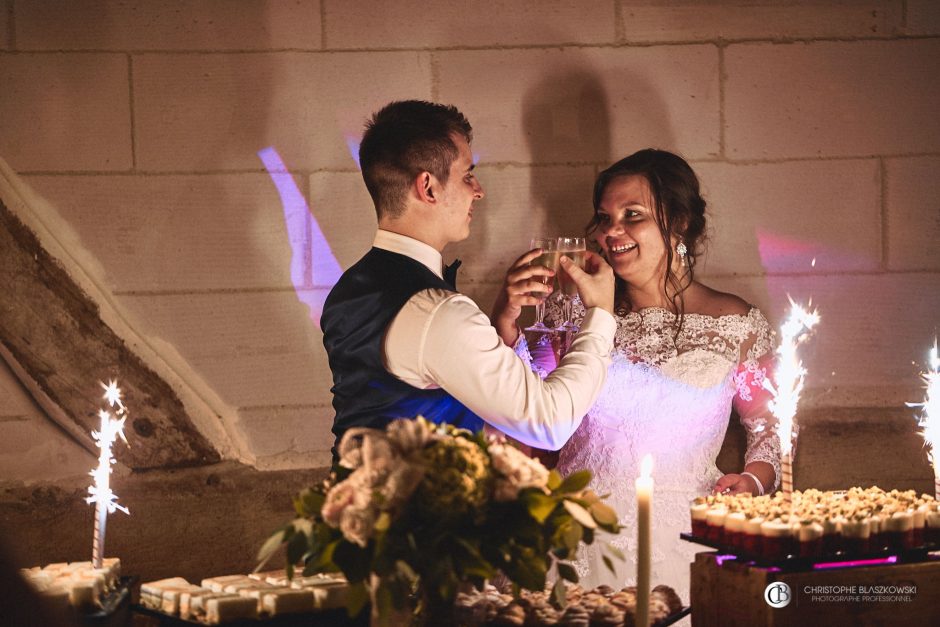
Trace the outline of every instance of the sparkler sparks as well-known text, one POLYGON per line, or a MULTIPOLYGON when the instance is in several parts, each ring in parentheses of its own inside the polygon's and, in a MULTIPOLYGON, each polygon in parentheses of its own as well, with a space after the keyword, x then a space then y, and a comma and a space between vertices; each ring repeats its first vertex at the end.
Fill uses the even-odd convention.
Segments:
POLYGON ((126 408, 121 400, 121 392, 114 380, 107 384, 101 383, 105 391, 104 398, 112 409, 116 408, 115 415, 105 409, 99 410, 101 425, 100 429, 91 433, 100 450, 97 467, 89 473, 94 479, 94 484, 88 488, 89 497, 85 499, 87 503, 96 503, 96 511, 93 547, 93 563, 95 568, 101 568, 103 558, 106 520, 107 514, 114 513, 117 509, 129 515, 129 509, 117 503, 118 496, 110 489, 111 466, 117 462, 112 455, 112 446, 118 437, 127 444, 123 430, 128 414, 126 408))
POLYGON ((935 343, 929 353, 928 362, 928 370, 922 376, 926 387, 925 400, 921 403, 906 403, 910 407, 918 407, 922 408, 921 414, 917 420, 920 427, 925 446, 928 450, 928 456, 933 466, 935 478, 935 496, 940 499, 940 459, 938 459, 938 450, 940 450, 940 360, 936 338, 935 343))
POLYGON ((781 328, 781 340, 777 349, 777 362, 772 381, 765 377, 763 384, 773 397, 767 405, 777 420, 777 430, 781 446, 781 485, 785 499, 790 502, 792 491, 792 468, 793 446, 797 433, 795 418, 806 372, 797 354, 797 346, 808 337, 810 332, 820 320, 816 310, 810 311, 796 304, 790 298, 791 309, 789 317, 781 328))

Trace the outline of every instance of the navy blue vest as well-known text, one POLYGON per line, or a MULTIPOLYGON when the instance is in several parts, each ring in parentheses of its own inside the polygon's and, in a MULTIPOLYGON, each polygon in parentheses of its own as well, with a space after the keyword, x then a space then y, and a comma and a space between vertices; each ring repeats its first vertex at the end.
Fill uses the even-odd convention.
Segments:
POLYGON ((336 413, 332 430, 337 439, 332 451, 336 460, 336 446, 347 429, 354 427, 385 428, 392 420, 420 415, 436 423, 448 423, 474 431, 482 429, 483 421, 443 389, 422 390, 399 380, 386 370, 382 361, 382 343, 387 327, 409 299, 419 291, 431 288, 454 289, 420 262, 405 256, 374 247, 341 277, 326 299, 321 320, 324 342, 333 376, 333 406, 336 413))

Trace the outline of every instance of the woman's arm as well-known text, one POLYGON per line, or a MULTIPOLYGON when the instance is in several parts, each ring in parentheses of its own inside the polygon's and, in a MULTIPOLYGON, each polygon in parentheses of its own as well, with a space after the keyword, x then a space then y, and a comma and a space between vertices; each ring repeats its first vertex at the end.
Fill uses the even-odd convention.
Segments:
POLYGON ((780 442, 777 432, 777 421, 767 406, 772 397, 763 384, 774 368, 774 334, 763 315, 755 308, 747 315, 752 328, 747 340, 741 346, 742 358, 734 378, 737 390, 732 404, 747 434, 747 444, 743 472, 726 475, 716 483, 715 491, 746 492, 761 494, 774 491, 779 484, 780 474, 780 442))

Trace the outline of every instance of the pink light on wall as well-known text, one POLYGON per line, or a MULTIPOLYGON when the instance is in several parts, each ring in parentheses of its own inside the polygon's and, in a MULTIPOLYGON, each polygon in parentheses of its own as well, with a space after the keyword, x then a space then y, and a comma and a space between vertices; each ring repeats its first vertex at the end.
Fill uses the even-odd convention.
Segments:
POLYGON ((290 266, 291 280, 299 300, 310 307, 310 317, 318 328, 324 302, 329 292, 341 276, 342 270, 315 218, 312 214, 304 197, 280 156, 272 146, 257 153, 271 177, 280 197, 292 253, 290 266))
POLYGON ((877 270, 880 266, 880 256, 857 244, 851 250, 807 238, 797 238, 757 228, 756 232, 758 251, 762 267, 768 273, 791 273, 810 274, 815 272, 848 271, 866 271, 877 270))

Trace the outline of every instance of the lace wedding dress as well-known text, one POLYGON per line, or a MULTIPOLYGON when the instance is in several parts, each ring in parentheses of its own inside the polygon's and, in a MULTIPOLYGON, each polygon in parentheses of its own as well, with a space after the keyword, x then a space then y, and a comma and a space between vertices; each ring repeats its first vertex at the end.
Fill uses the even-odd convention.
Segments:
MULTIPOLYGON (((609 494, 607 501, 620 515, 623 532, 612 539, 601 532, 592 546, 583 546, 574 564, 585 589, 605 583, 616 588, 636 584, 636 505, 634 484, 643 457, 649 453, 654 457, 654 495, 652 509, 652 583, 672 586, 687 605, 689 601, 689 564, 703 548, 679 539, 679 534, 690 530, 689 504, 694 497, 710 493, 721 473, 715 464, 734 407, 747 431, 747 450, 744 462, 763 461, 773 464, 779 477, 779 445, 766 404, 768 395, 761 385, 771 361, 774 335, 763 315, 755 307, 746 315, 725 315, 717 318, 698 314, 685 314, 680 333, 675 337, 676 316, 665 309, 650 308, 618 317, 613 356, 604 389, 576 432, 560 452, 558 468, 564 475, 583 468, 593 471, 592 489, 600 495, 609 494), (626 562, 612 559, 618 571, 614 576, 602 562, 602 546, 607 540, 626 555, 626 562)), ((531 349, 533 368, 544 376, 554 365, 554 354, 544 339, 531 349)), ((545 316, 557 318, 561 309, 551 300, 545 316)), ((584 315, 583 307, 575 303, 575 322, 584 315)))

